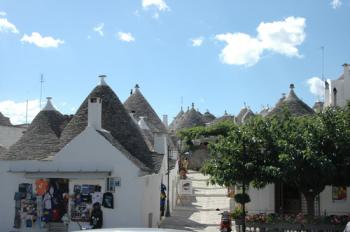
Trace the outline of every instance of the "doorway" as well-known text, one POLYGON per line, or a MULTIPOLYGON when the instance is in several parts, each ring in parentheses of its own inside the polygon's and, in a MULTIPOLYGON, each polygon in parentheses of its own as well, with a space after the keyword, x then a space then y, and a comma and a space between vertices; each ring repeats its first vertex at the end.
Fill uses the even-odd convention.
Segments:
POLYGON ((68 179, 56 178, 52 178, 44 180, 42 179, 39 181, 46 181, 47 186, 47 190, 45 192, 42 197, 42 212, 43 220, 47 222, 62 222, 62 217, 68 212, 69 190, 69 183, 68 179))
POLYGON ((276 183, 275 186, 275 212, 277 212, 283 214, 295 214, 300 213, 302 209, 301 206, 302 201, 301 200, 301 193, 294 187, 288 184, 284 183, 276 183))

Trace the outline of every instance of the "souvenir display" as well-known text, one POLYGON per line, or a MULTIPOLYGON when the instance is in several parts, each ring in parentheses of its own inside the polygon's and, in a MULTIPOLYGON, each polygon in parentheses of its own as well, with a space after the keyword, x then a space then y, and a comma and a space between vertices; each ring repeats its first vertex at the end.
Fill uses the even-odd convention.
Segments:
POLYGON ((15 205, 15 211, 14 228, 20 228, 23 220, 25 227, 29 228, 33 227, 33 223, 37 220, 37 202, 36 197, 33 193, 33 191, 32 184, 25 183, 21 183, 20 185, 19 183, 18 193, 17 191, 14 195, 15 205))
POLYGON ((74 193, 81 193, 81 185, 74 185, 74 193))
MULTIPOLYGON (((15 209, 15 214, 13 227, 18 229, 22 227, 29 228, 45 228, 47 223, 56 222, 69 223, 68 215, 72 221, 90 222, 93 204, 97 204, 100 206, 103 202, 103 195, 101 192, 101 186, 97 185, 74 185, 73 190, 74 194, 70 197, 68 189, 68 179, 44 179, 42 178, 35 181, 35 186, 28 183, 21 183, 18 187, 18 192, 14 193, 15 209), (71 212, 68 214, 68 205, 70 201, 71 212)), ((99 226, 102 221, 102 217, 97 217, 98 213, 94 216, 94 225, 99 226)), ((113 206, 113 200, 107 200, 109 206, 113 206)))
POLYGON ((48 185, 49 185, 47 181, 43 179, 38 179, 38 181, 37 179, 35 183, 36 187, 36 194, 40 196, 44 195, 48 189, 48 185))
POLYGON ((103 198, 102 205, 106 208, 112 208, 113 210, 114 206, 113 193, 107 192, 103 194, 103 198))
POLYGON ((37 200, 38 204, 38 215, 40 215, 41 223, 56 222, 62 222, 62 218, 68 211, 68 198, 67 200, 68 192, 68 180, 64 179, 50 179, 46 180, 44 179, 40 179, 35 182, 36 184, 36 192, 38 196, 39 200, 37 200))
POLYGON ((98 202, 102 203, 102 198, 101 187, 98 185, 89 185, 83 184, 85 185, 74 185, 74 194, 72 197, 70 205, 71 207, 71 213, 70 211, 71 219, 72 221, 87 222, 89 222, 90 218, 90 214, 92 207, 92 205, 96 202, 98 202))

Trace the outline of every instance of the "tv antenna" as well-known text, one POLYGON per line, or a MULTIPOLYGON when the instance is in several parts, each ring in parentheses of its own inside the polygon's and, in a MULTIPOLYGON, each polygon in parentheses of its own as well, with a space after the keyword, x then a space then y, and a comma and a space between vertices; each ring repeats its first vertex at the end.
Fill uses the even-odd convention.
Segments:
POLYGON ((42 96, 42 92, 44 80, 44 78, 43 74, 41 74, 40 81, 40 100, 39 105, 41 111, 42 96))
POLYGON ((323 46, 321 46, 322 58, 322 81, 325 81, 324 72, 324 55, 325 47, 323 46))

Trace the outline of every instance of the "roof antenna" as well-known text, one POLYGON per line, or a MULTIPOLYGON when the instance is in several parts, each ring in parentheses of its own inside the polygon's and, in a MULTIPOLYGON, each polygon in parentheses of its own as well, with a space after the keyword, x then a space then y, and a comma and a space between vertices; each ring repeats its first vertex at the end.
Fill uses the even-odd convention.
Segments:
POLYGON ((324 74, 324 53, 325 47, 323 46, 321 46, 322 56, 322 81, 325 81, 324 74))
POLYGON ((39 104, 40 110, 42 109, 41 105, 42 101, 42 91, 44 80, 43 74, 41 74, 40 81, 40 100, 39 104))

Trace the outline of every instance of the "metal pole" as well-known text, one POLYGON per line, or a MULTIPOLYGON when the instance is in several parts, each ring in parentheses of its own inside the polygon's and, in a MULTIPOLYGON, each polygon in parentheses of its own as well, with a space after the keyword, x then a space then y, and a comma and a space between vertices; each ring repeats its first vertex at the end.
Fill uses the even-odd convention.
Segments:
POLYGON ((41 111, 42 94, 42 90, 44 79, 43 74, 41 74, 40 83, 40 98, 39 107, 41 111))
POLYGON ((167 175, 168 173, 167 180, 167 197, 166 212, 165 217, 170 217, 170 213, 169 196, 170 183, 170 179, 169 177, 170 175, 169 160, 170 147, 168 145, 167 154, 167 175))
MULTIPOLYGON (((243 220, 242 231, 245 232, 246 232, 246 218, 245 220, 246 214, 245 209, 246 211, 245 204, 247 203, 243 202, 242 206, 243 212, 243 220)), ((243 141, 243 156, 245 162, 245 160, 247 155, 246 153, 246 149, 245 138, 243 141)), ((245 195, 246 191, 245 181, 243 179, 242 184, 242 194, 245 195)))

